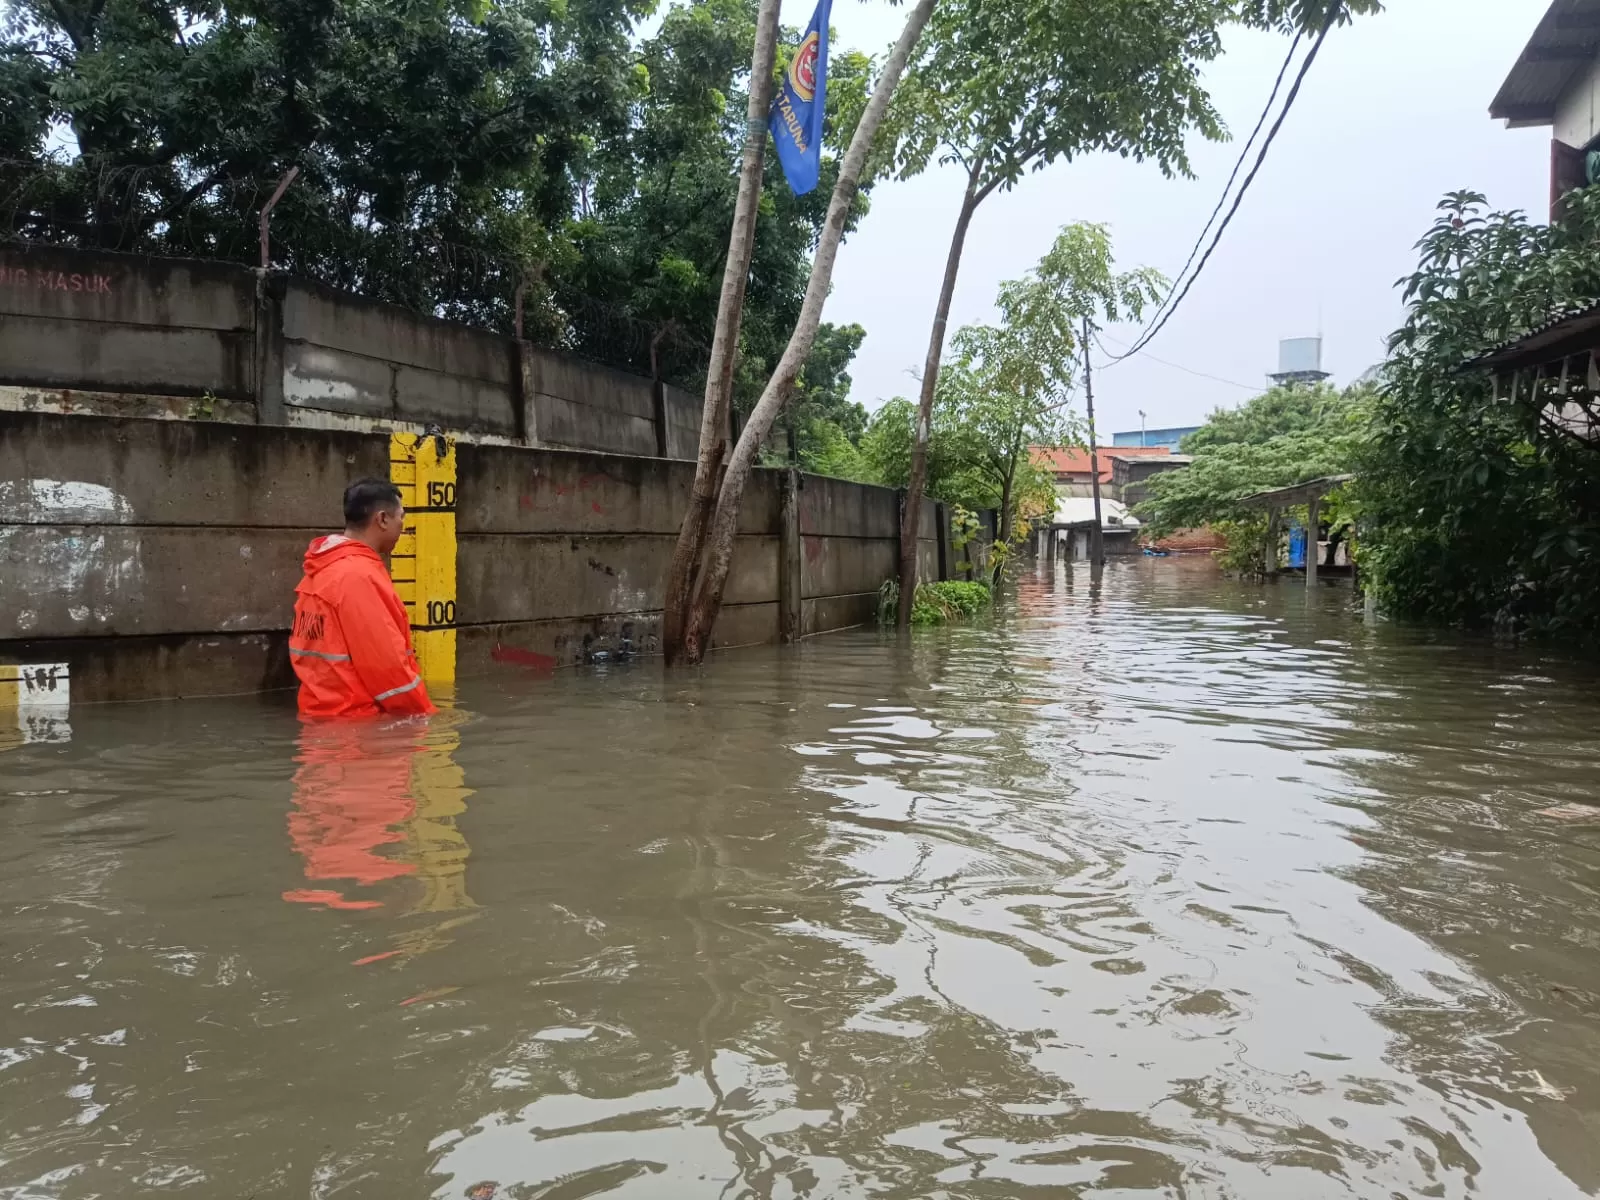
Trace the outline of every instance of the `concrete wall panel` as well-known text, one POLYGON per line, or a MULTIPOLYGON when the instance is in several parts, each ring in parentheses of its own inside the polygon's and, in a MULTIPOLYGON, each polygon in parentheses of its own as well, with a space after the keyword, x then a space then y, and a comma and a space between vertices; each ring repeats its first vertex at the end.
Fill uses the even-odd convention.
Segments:
POLYGON ((704 395, 669 386, 665 390, 667 420, 668 424, 667 457, 695 460, 698 456, 704 395))
POLYGON ((477 445, 458 447, 458 529, 463 533, 631 533, 676 534, 693 480, 693 466, 639 457, 621 457, 555 450, 528 450, 477 445))
POLYGON ((380 436, 281 428, 253 428, 207 422, 93 419, 42 414, 0 413, 0 522, 18 524, 123 524, 213 526, 283 526, 333 530, 342 524, 340 501, 346 484, 360 477, 388 477, 388 443, 380 436))
POLYGON ((247 332, 60 320, 46 317, 6 316, 0 322, 0 380, 7 383, 86 388, 171 395, 197 395, 209 391, 224 398, 249 399, 252 394, 251 335, 247 332))
POLYGON ((283 399, 289 405, 379 417, 397 415, 393 392, 395 371, 389 362, 308 343, 288 342, 284 348, 283 399))
POLYGON ((809 535, 856 537, 884 537, 884 530, 898 530, 899 498, 895 490, 806 475, 800 497, 801 533, 809 535))
POLYGON ((286 629, 289 624, 304 551, 314 531, 93 525, 0 525, 0 639, 49 637, 130 636, 286 629))
MULTIPOLYGON (((62 640, 5 642, 0 648, 7 662, 69 662, 73 704, 172 698, 191 698, 277 692, 297 687, 287 652, 286 632, 183 635, 127 638, 90 637, 62 640)), ((271 703, 293 702, 281 696, 267 699, 271 703)))
POLYGON ((108 322, 133 325, 218 330, 249 330, 254 328, 254 277, 248 269, 227 264, 37 247, 25 248, 8 247, 0 251, 0 315, 34 316, 74 322, 108 322))
MULTIPOLYGON (((520 670, 535 679, 554 670, 608 660, 660 653, 661 616, 660 612, 633 614, 607 614, 583 618, 559 618, 464 627, 458 634, 458 666, 463 677, 520 670)), ((713 646, 719 648, 768 643, 777 640, 777 604, 736 604, 724 608, 713 636, 713 646)))
POLYGON ((607 453, 646 456, 654 455, 657 448, 655 428, 652 419, 573 399, 541 393, 534 397, 538 438, 542 445, 596 450, 607 453))
POLYGON ((806 600, 803 607, 802 630, 805 637, 844 629, 876 624, 878 597, 876 591, 858 594, 823 597, 806 600))
POLYGON ((885 580, 896 576, 898 569, 898 538, 869 539, 802 536, 802 595, 807 598, 875 592, 885 580))
POLYGON ((533 392, 537 395, 582 401, 594 407, 651 421, 654 415, 654 402, 650 380, 550 351, 535 349, 531 356, 533 392))
POLYGON ((467 378, 493 382, 509 388, 512 382, 512 363, 508 339, 487 332, 417 314, 401 308, 300 281, 288 281, 283 302, 283 335, 287 340, 299 341, 366 357, 467 378))
MULTIPOLYGON (((462 624, 484 624, 657 611, 663 606, 663 587, 674 544, 672 536, 471 535, 460 538, 458 558, 458 615, 462 624)), ((737 541, 724 599, 729 604, 776 602, 777 537, 744 537, 737 541)))
POLYGON ((506 385, 387 362, 348 352, 305 343, 288 342, 284 354, 284 401, 293 406, 426 424, 433 421, 452 431, 494 433, 509 437, 517 431, 512 394, 506 385))

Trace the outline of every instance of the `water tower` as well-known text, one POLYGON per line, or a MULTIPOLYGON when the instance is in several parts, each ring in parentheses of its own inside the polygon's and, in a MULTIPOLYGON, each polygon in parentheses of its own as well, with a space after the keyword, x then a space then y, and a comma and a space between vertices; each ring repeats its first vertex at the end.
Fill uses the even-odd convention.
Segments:
POLYGON ((1330 373, 1322 370, 1322 340, 1320 336, 1285 339, 1280 340, 1278 371, 1269 376, 1276 385, 1316 384, 1330 377, 1330 373))

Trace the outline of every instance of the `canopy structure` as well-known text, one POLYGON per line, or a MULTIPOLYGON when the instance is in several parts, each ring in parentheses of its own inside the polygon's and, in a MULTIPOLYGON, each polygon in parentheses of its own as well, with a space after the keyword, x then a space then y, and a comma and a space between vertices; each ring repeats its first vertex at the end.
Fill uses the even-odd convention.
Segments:
POLYGON ((1318 527, 1320 502, 1325 495, 1355 478, 1350 473, 1323 477, 1287 487, 1258 492, 1242 498, 1239 503, 1251 509, 1265 509, 1268 514, 1268 536, 1264 568, 1267 575, 1275 575, 1278 570, 1278 519, 1283 509, 1303 504, 1308 506, 1308 539, 1305 574, 1307 589, 1315 587, 1317 580, 1318 556, 1316 531, 1318 527))
POLYGON ((1462 365, 1462 370, 1483 369, 1493 371, 1495 398, 1536 406, 1543 426, 1590 449, 1600 449, 1600 305, 1559 316, 1546 325, 1462 365))
POLYGON ((1311 503, 1319 500, 1326 494, 1354 478, 1351 474, 1329 476, 1282 488, 1269 490, 1249 495, 1240 499, 1239 503, 1253 509, 1265 509, 1269 511, 1311 503))

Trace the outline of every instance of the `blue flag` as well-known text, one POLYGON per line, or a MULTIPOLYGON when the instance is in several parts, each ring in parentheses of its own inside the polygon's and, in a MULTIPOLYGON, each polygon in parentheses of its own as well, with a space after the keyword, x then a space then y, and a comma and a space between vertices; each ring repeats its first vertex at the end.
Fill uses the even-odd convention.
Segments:
POLYGON ((831 0, 819 0, 812 19, 788 69, 784 74, 770 111, 769 124, 780 163, 793 192, 800 196, 812 191, 818 183, 825 103, 828 48, 828 28, 831 0))

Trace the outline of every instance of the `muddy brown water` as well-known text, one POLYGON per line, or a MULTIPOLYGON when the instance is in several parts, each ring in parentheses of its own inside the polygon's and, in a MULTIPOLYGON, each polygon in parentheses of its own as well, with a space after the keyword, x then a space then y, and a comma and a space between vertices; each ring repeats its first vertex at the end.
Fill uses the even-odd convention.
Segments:
POLYGON ((1579 1197, 1600 1186, 1600 822, 1543 812, 1600 800, 1597 673, 1558 655, 1362 623, 1341 591, 1230 584, 1200 562, 1113 566, 1098 590, 1083 576, 1027 577, 996 627, 925 633, 906 646, 868 631, 722 655, 701 672, 665 676, 656 662, 472 680, 431 728, 302 730, 287 708, 250 699, 74 709, 70 741, 0 751, 0 1197, 540 1197, 1579 1197))

